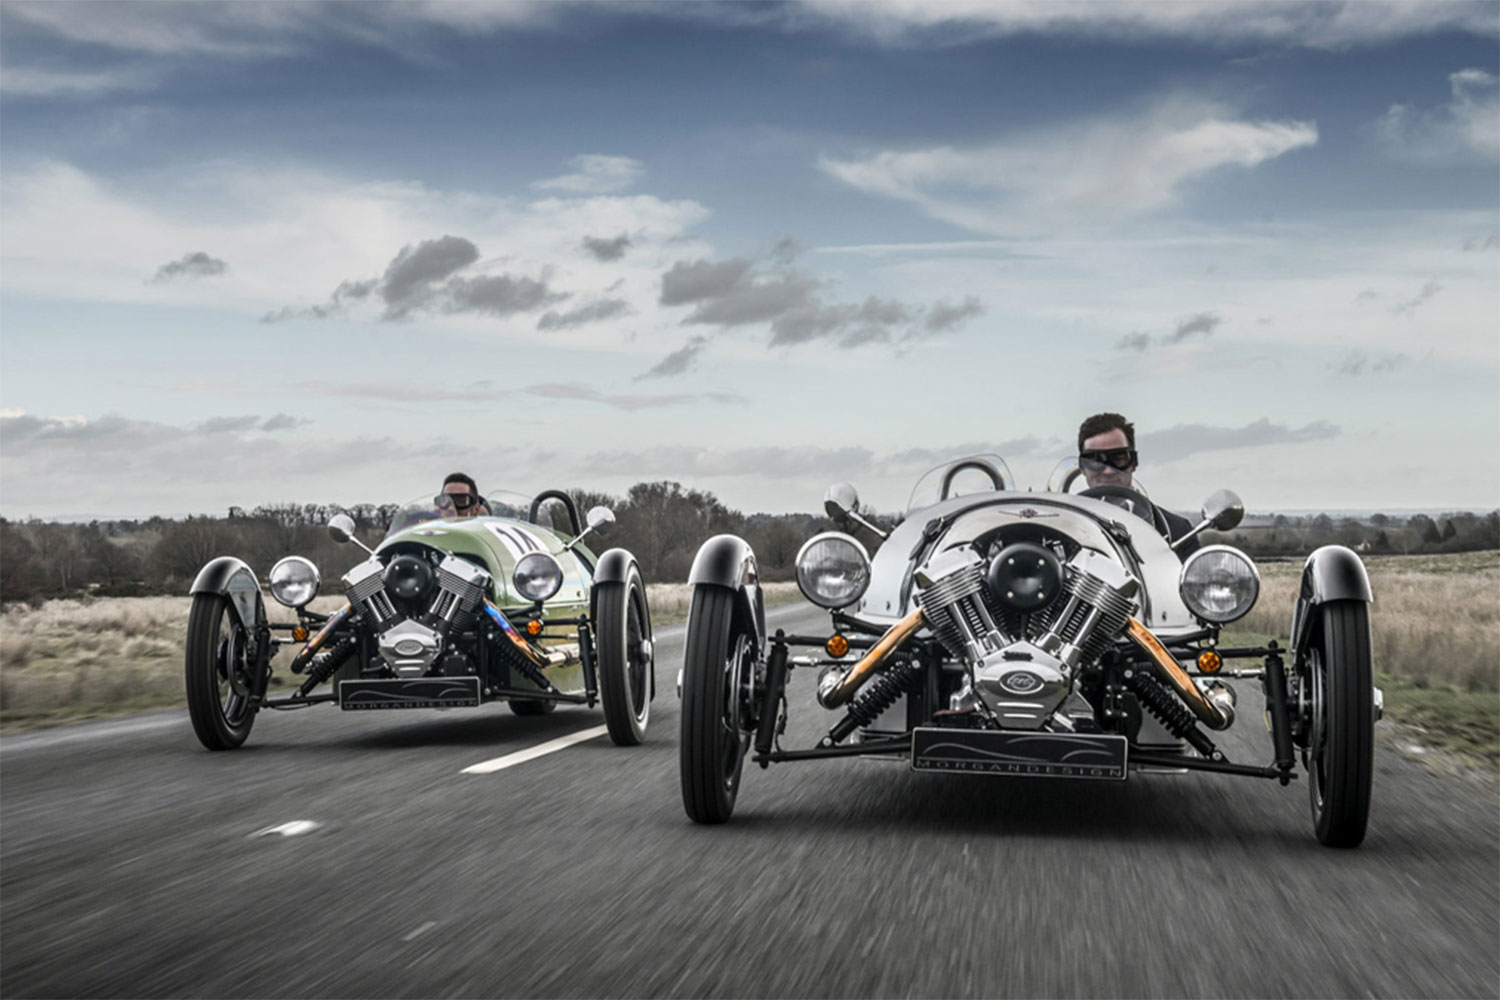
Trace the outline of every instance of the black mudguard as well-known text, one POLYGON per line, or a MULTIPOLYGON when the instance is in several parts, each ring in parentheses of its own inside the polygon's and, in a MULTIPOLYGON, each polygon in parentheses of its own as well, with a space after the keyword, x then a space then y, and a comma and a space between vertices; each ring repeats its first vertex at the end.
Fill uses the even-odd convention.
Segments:
POLYGON ((636 564, 636 560, 630 552, 622 548, 614 548, 602 553, 593 569, 593 585, 604 583, 624 583, 628 581, 630 565, 636 564))
MULTIPOLYGON (((630 568, 639 564, 628 550, 621 548, 614 548, 603 552, 594 568, 593 577, 593 585, 590 590, 590 620, 596 623, 598 618, 597 603, 597 589, 600 584, 616 583, 623 584, 628 583, 630 568)), ((650 698, 654 700, 656 690, 655 675, 653 670, 650 675, 650 698)), ((648 625, 650 616, 649 599, 647 605, 648 625)))
POLYGON ((631 566, 638 565, 634 557, 628 550, 621 548, 613 548, 603 553, 594 567, 592 580, 593 584, 590 590, 590 620, 597 620, 597 587, 601 584, 616 583, 625 584, 628 580, 631 566))
POLYGON ((753 637, 758 658, 763 654, 766 640, 765 609, 756 560, 751 545, 735 535, 724 534, 711 537, 698 550, 690 571, 688 582, 693 588, 702 585, 724 587, 736 594, 736 621, 747 629, 753 637))
POLYGON ((226 596, 230 599, 230 605, 241 626, 252 634, 268 621, 259 583, 253 572, 245 562, 234 557, 224 556, 212 560, 201 569, 190 588, 190 594, 210 593, 226 596))
POLYGON ((1295 659, 1299 661, 1305 653, 1312 632, 1313 612, 1318 605, 1334 600, 1357 600, 1372 604, 1373 594, 1366 569, 1357 555, 1347 547, 1328 544, 1312 552, 1304 565, 1299 592, 1294 608, 1291 630, 1291 644, 1295 659))

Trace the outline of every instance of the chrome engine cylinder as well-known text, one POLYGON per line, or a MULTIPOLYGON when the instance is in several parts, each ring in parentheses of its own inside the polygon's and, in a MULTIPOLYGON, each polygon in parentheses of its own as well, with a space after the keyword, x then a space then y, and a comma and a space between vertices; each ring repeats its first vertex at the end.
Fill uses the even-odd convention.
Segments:
POLYGON ((934 632, 951 652, 970 660, 983 658, 1007 643, 982 598, 984 564, 982 559, 970 549, 953 549, 936 555, 915 573, 914 580, 921 589, 915 597, 934 632))
POLYGON ((961 698, 973 696, 1002 728, 1040 729, 1070 695, 1076 670, 1095 661, 1125 626, 1136 608, 1139 582, 1113 559, 1088 549, 1080 550, 1063 568, 1064 605, 1047 632, 1033 641, 1005 635, 996 625, 983 596, 983 560, 971 549, 954 549, 937 555, 915 573, 918 604, 945 648, 969 667, 969 683, 961 698))
POLYGON ((452 555, 447 555, 437 567, 437 590, 420 619, 402 616, 385 585, 384 568, 378 559, 372 558, 354 567, 343 578, 350 604, 377 634, 377 648, 382 661, 400 677, 422 676, 431 670, 446 646, 448 635, 455 630, 463 631, 472 624, 490 581, 490 574, 482 568, 452 555))
POLYGON ((462 631, 472 623, 490 580, 490 574, 479 566, 450 554, 443 559, 437 568, 438 591, 428 611, 427 621, 445 635, 455 629, 462 631))
POLYGON ((390 596, 385 589, 383 577, 385 568, 377 558, 372 557, 352 568, 342 579, 349 602, 370 627, 379 631, 397 618, 397 612, 390 596))

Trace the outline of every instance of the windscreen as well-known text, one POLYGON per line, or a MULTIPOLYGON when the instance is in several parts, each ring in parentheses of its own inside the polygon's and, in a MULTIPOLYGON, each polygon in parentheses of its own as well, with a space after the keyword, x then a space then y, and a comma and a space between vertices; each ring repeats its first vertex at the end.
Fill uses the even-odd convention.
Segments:
POLYGON ((940 465, 930 470, 919 479, 910 496, 907 507, 907 513, 926 508, 943 500, 977 493, 1015 490, 1017 484, 1008 466, 999 455, 981 454, 963 457, 940 465))
MULTIPOLYGON (((385 538, 420 523, 437 520, 455 520, 475 517, 494 516, 527 522, 531 498, 513 491, 495 490, 482 495, 482 503, 463 509, 458 508, 450 497, 442 492, 427 495, 405 503, 396 511, 386 532, 385 538)), ((535 522, 544 527, 552 527, 546 505, 535 522)))

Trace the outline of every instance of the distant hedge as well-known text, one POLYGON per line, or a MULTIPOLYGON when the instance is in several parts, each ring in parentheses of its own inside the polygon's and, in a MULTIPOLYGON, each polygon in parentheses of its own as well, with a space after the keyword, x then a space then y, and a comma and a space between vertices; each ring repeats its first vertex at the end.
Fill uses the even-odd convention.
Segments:
MULTIPOLYGON (((322 572, 326 587, 363 557, 358 548, 333 542, 325 528, 330 517, 342 512, 354 517, 360 536, 372 544, 381 537, 397 507, 371 505, 279 504, 249 509, 231 508, 224 517, 154 518, 135 521, 97 521, 85 524, 0 520, 0 601, 34 600, 87 593, 109 596, 185 593, 202 565, 220 554, 244 559, 263 579, 277 559, 294 554, 312 559, 322 572)), ((688 489, 675 482, 638 483, 623 497, 585 490, 571 490, 581 512, 598 503, 612 508, 618 520, 596 531, 589 543, 596 551, 620 545, 634 553, 648 582, 684 581, 698 546, 711 535, 728 532, 742 535, 753 544, 766 579, 791 579, 795 554, 805 538, 832 527, 827 518, 804 514, 748 515, 726 507, 711 493, 688 489)), ((559 509, 553 514, 560 528, 565 520, 559 509)))
MULTIPOLYGON (((201 566, 216 556, 230 554, 246 560, 262 579, 277 559, 294 553, 311 559, 320 567, 325 581, 333 581, 362 557, 357 548, 333 542, 326 532, 326 523, 336 513, 349 513, 368 543, 380 538, 396 507, 276 504, 247 510, 233 506, 224 517, 93 522, 82 524, 0 520, 0 601, 18 601, 89 593, 118 596, 184 593, 201 566)), ((648 582, 684 582, 699 544, 716 533, 736 533, 753 545, 763 574, 769 580, 791 579, 796 551, 809 536, 833 527, 826 517, 810 514, 750 515, 728 508, 711 493, 661 481, 637 483, 623 497, 582 489, 571 491, 581 512, 598 503, 612 507, 618 520, 596 532, 595 550, 621 545, 635 554, 648 582)), ((1422 514, 1403 519, 1377 514, 1360 520, 1322 516, 1263 518, 1217 538, 1257 556, 1300 556, 1323 544, 1336 543, 1373 554, 1456 552, 1500 548, 1500 511, 1486 514, 1458 513, 1435 519, 1422 514)), ((899 519, 866 513, 888 526, 899 519)))

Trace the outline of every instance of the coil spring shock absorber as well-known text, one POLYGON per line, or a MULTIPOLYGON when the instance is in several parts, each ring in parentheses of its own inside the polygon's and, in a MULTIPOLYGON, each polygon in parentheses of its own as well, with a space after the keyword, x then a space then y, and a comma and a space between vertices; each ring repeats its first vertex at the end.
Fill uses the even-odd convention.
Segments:
POLYGON ((495 647, 498 651, 498 657, 504 664, 530 681, 543 691, 555 691, 554 687, 546 678, 539 667, 507 642, 497 640, 495 647))
POLYGON ((856 729, 872 722, 908 691, 914 691, 923 680, 923 667, 912 660, 904 660, 895 664, 869 683, 866 688, 850 705, 845 717, 832 728, 823 742, 824 747, 839 743, 856 729))
POLYGON ((352 637, 346 637, 333 645, 330 649, 315 656, 312 661, 308 678, 299 688, 299 695, 306 696, 312 689, 330 678, 333 674, 357 650, 358 640, 352 637))
POLYGON ((1206 734, 1200 729, 1188 708, 1168 692, 1153 675, 1138 667, 1125 670, 1124 679, 1126 684, 1137 696, 1143 706, 1162 722, 1173 735, 1185 740, 1206 757, 1216 759, 1220 756, 1220 752, 1206 734))

